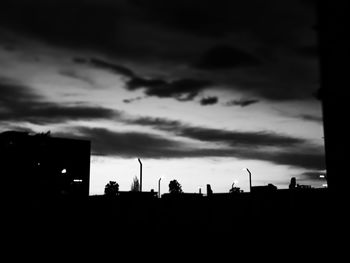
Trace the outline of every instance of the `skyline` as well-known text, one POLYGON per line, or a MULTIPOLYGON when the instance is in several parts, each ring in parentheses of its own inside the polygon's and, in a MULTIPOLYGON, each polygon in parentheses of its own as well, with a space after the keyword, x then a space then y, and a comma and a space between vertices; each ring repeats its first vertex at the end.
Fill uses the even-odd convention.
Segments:
POLYGON ((235 179, 238 187, 248 191, 248 177, 241 168, 249 168, 252 172, 253 185, 272 183, 281 188, 287 188, 291 177, 319 188, 325 182, 318 178, 325 168, 321 104, 314 96, 319 84, 316 32, 314 28, 317 19, 311 1, 286 1, 282 3, 274 1, 234 3, 227 1, 160 1, 87 1, 2 1, 0 15, 0 131, 14 129, 42 132, 50 130, 53 136, 91 139, 92 145, 90 194, 103 193, 104 187, 109 181, 118 181, 121 190, 129 190, 134 176, 138 175, 137 158, 141 158, 144 165, 144 190, 156 189, 159 177, 166 176, 161 188, 165 190, 170 180, 177 179, 185 192, 197 192, 200 185, 211 184, 213 192, 227 192, 235 179))

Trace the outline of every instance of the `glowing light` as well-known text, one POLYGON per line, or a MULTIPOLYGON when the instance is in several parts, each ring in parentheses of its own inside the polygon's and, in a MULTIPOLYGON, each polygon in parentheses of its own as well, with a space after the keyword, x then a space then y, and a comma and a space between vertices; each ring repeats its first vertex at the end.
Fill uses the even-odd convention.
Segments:
POLYGON ((84 181, 81 179, 73 179, 73 182, 79 182, 79 183, 84 181))
POLYGON ((328 185, 326 184, 322 184, 323 187, 328 187, 328 185))
POLYGON ((66 169, 62 169, 61 173, 64 174, 68 173, 67 172, 67 170, 66 169))

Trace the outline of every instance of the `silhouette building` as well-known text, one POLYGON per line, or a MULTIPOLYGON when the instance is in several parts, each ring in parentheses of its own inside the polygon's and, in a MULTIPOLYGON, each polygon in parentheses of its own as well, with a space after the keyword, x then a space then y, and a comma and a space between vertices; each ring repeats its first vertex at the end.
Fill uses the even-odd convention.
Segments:
POLYGON ((5 188, 5 192, 12 197, 42 198, 66 196, 89 196, 90 155, 90 150, 91 146, 90 141, 51 137, 50 134, 30 134, 26 132, 8 131, 0 134, 0 172, 5 188))

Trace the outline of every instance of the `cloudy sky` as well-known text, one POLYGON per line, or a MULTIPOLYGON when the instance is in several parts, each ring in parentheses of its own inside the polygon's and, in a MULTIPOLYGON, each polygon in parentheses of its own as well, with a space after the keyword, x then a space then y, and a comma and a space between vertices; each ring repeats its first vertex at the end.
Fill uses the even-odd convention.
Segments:
POLYGON ((251 169, 253 185, 274 184, 280 188, 287 188, 291 177, 297 177, 300 183, 321 187, 323 182, 318 175, 325 169, 321 104, 314 95, 319 85, 316 26, 313 2, 304 0, 268 1, 155 0, 151 1, 133 0, 69 0, 5 0, 0 3, 0 131, 21 130, 36 132, 50 131, 53 136, 84 138, 92 141, 90 194, 101 194, 106 183, 111 180, 118 181, 121 190, 129 190, 134 176, 138 176, 138 158, 142 158, 144 170, 143 190, 158 189, 158 179, 162 177, 162 192, 168 191, 169 180, 178 179, 185 192, 197 192, 199 187, 203 189, 210 183, 214 192, 228 192, 233 182, 244 190, 248 190, 248 175, 242 168, 251 169))

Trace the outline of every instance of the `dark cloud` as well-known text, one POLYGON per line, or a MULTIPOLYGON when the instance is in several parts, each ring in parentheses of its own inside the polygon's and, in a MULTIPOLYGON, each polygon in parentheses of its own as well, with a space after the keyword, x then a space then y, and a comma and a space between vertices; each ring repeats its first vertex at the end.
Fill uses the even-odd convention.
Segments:
POLYGON ((0 103, 2 111, 6 111, 11 109, 8 108, 13 108, 18 107, 25 106, 26 103, 31 103, 31 101, 37 101, 41 99, 41 97, 33 92, 32 92, 30 88, 18 83, 17 82, 7 78, 0 78, 0 97, 1 103, 0 103))
POLYGON ((94 66, 99 68, 109 70, 115 73, 121 74, 125 76, 132 77, 135 75, 133 71, 126 67, 109 62, 96 58, 91 58, 89 62, 94 66))
POLYGON ((232 157, 240 159, 250 159, 268 161, 277 164, 294 166, 309 169, 314 169, 323 170, 325 164, 323 147, 319 147, 309 143, 307 140, 277 133, 264 131, 256 132, 232 131, 190 126, 179 121, 160 118, 155 118, 142 117, 135 119, 128 119, 126 123, 152 127, 156 129, 173 133, 178 136, 197 140, 208 143, 220 143, 223 148, 219 149, 206 148, 187 150, 185 156, 190 157, 193 155, 193 157, 232 157))
POLYGON ((298 117, 304 120, 309 121, 320 123, 324 122, 323 121, 323 120, 322 116, 318 116, 307 114, 300 114, 298 117))
POLYGON ((138 117, 140 118, 135 118, 133 119, 129 118, 124 120, 126 123, 131 124, 145 126, 150 126, 156 129, 162 130, 165 131, 176 131, 180 129, 182 129, 182 127, 187 127, 187 125, 181 122, 176 120, 171 120, 162 118, 142 117, 138 117))
MULTIPOLYGON (((139 87, 138 83, 154 88, 144 89, 152 96, 167 97, 163 88, 158 89, 153 87, 162 85, 172 88, 171 80, 193 79, 200 80, 207 79, 214 83, 210 88, 223 87, 229 90, 237 90, 272 100, 310 99, 317 85, 313 82, 318 79, 317 66, 308 56, 314 54, 314 46, 316 42, 316 34, 312 30, 315 20, 315 14, 305 5, 299 1, 263 1, 249 0, 245 1, 181 0, 158 0, 150 1, 132 0, 128 1, 92 0, 39 0, 33 1, 5 0, 0 3, 0 28, 20 36, 22 42, 38 39, 52 45, 91 52, 91 56, 103 55, 109 59, 89 59, 75 58, 75 63, 86 63, 133 78, 129 84, 139 87), (112 62, 122 61, 129 65, 145 66, 158 76, 170 76, 165 80, 150 80, 148 75, 138 72, 137 76, 127 67, 112 62), (172 70, 167 71, 170 67, 163 69, 163 65, 171 66, 172 70), (300 52, 301 56, 295 56, 295 52, 300 52)), ((191 100, 197 95, 197 90, 180 96, 180 100, 191 100)), ((0 40, 4 37, 0 33, 0 40)))
POLYGON ((80 57, 73 57, 72 60, 74 63, 81 64, 86 64, 90 61, 86 58, 80 57))
POLYGON ((232 100, 224 104, 227 106, 238 106, 245 107, 259 102, 259 100, 255 99, 242 99, 238 100, 232 100))
POLYGON ((145 126, 150 126, 156 129, 175 133, 176 135, 193 139, 206 142, 223 143, 230 146, 236 146, 257 147, 268 146, 283 147, 298 146, 307 142, 303 139, 296 138, 287 135, 283 135, 272 132, 265 132, 267 131, 257 132, 231 131, 226 130, 191 126, 178 121, 174 121, 161 118, 155 118, 142 117, 135 119, 130 119, 126 120, 127 123, 145 126))
POLYGON ((58 133, 55 135, 67 137, 84 138, 92 141, 92 153, 98 155, 104 155, 117 156, 127 158, 134 158, 138 157, 143 158, 153 158, 157 159, 164 158, 183 158, 193 154, 186 154, 187 150, 185 144, 157 135, 139 132, 117 132, 102 128, 98 128, 76 127, 72 133, 58 133), (184 147, 184 149, 180 148, 184 147))
POLYGON ((165 2, 160 0, 151 1, 133 0, 132 3, 142 11, 142 20, 150 21, 156 25, 191 34, 214 37, 222 37, 226 35, 227 31, 230 31, 232 25, 229 13, 232 8, 230 1, 222 1, 219 3, 212 1, 205 0, 201 1, 196 0, 192 1, 179 0, 175 1, 174 0, 165 2))
POLYGON ((37 124, 59 123, 74 120, 111 119, 120 115, 120 112, 106 108, 71 104, 63 105, 56 103, 47 101, 41 96, 33 92, 30 87, 25 86, 8 79, 0 79, 0 121, 25 122, 29 122, 37 124))
POLYGON ((95 85, 95 83, 94 79, 87 75, 83 74, 80 73, 73 69, 62 69, 61 71, 60 69, 58 73, 63 76, 79 80, 84 82, 90 85, 95 85))
POLYGON ((132 103, 136 101, 138 101, 144 98, 145 97, 137 97, 129 99, 124 99, 123 102, 126 103, 132 103))
POLYGON ((267 153, 264 157, 264 153, 259 159, 269 161, 276 164, 287 165, 308 169, 318 169, 320 170, 325 169, 325 158, 323 149, 316 147, 300 147, 293 150, 283 152, 271 153, 267 153))
POLYGON ((97 58, 89 58, 75 57, 71 60, 77 64, 83 64, 91 66, 97 68, 110 71, 117 74, 123 75, 127 77, 133 77, 135 76, 134 72, 130 69, 124 66, 123 66, 107 61, 97 58))
POLYGON ((134 77, 129 81, 127 83, 127 88, 130 90, 144 89, 147 96, 155 96, 161 98, 174 98, 179 101, 186 101, 193 100, 199 93, 201 91, 213 84, 209 81, 204 80, 188 79, 180 79, 171 81, 167 81, 163 79, 147 79, 138 77, 134 77))
POLYGON ((0 15, 0 23, 5 27, 27 35, 29 34, 54 44, 82 48, 113 49, 113 44, 116 42, 115 35, 118 29, 118 21, 120 18, 120 10, 121 6, 107 1, 59 1, 55 0, 47 1, 42 0, 28 1, 13 0, 9 1, 6 0, 1 2, 0 15))
POLYGON ((255 57, 247 52, 233 47, 227 46, 215 46, 210 49, 203 54, 199 61, 194 64, 194 67, 199 69, 206 70, 218 70, 235 68, 240 67, 252 66, 256 66, 260 65, 259 60, 255 57))
POLYGON ((212 105, 218 103, 218 97, 204 97, 206 98, 202 98, 200 101, 200 104, 204 106, 208 105, 212 105))
POLYGON ((258 98, 262 98, 268 101, 282 102, 287 101, 309 100, 314 100, 314 93, 319 85, 316 80, 318 73, 314 66, 296 63, 291 61, 289 65, 285 64, 278 68, 277 66, 273 68, 262 68, 250 74, 247 72, 241 72, 241 76, 237 75, 233 76, 231 80, 226 80, 232 84, 230 88, 243 92, 250 96, 253 96, 258 98))
POLYGON ((284 151, 274 152, 262 150, 254 147, 237 147, 217 149, 218 148, 197 148, 185 143, 161 136, 153 134, 138 132, 117 132, 101 128, 76 127, 70 134, 66 133, 57 134, 55 135, 66 137, 71 137, 88 139, 92 141, 92 148, 93 154, 100 155, 104 155, 117 156, 127 158, 136 158, 134 157, 162 159, 173 158, 187 158, 210 157, 221 157, 267 161, 276 164, 293 166, 308 169, 324 169, 324 158, 323 154, 312 149, 300 151, 296 149, 293 151, 284 151))
POLYGON ((93 151, 102 154, 133 158, 133 157, 162 158, 170 156, 176 157, 178 154, 176 148, 180 145, 174 141, 155 135, 136 132, 113 132, 106 129, 98 128, 81 128, 77 131, 84 136, 92 138, 93 151))
POLYGON ((299 14, 299 21, 305 21, 303 6, 296 1, 286 1, 282 4, 277 1, 259 1, 253 0, 239 1, 189 0, 170 0, 165 2, 161 0, 146 1, 140 0, 132 0, 131 2, 136 6, 139 12, 138 14, 143 21, 175 31, 180 31, 192 35, 215 38, 224 39, 229 36, 234 32, 239 34, 243 32, 246 34, 252 33, 266 41, 272 42, 283 41, 295 41, 292 37, 291 33, 299 23, 293 22, 293 14, 299 14))
POLYGON ((183 127, 180 129, 178 129, 177 134, 186 137, 202 141, 211 142, 224 143, 233 146, 262 147, 262 146, 285 147, 295 146, 305 142, 303 139, 296 138, 271 132, 251 132, 229 131, 208 128, 196 127, 183 127))
MULTIPOLYGON (((4 27, 36 36, 52 43, 71 46, 79 48, 85 47, 113 51, 117 53, 140 49, 146 49, 150 39, 158 39, 158 35, 164 35, 171 32, 178 36, 180 32, 193 36, 206 39, 210 37, 216 40, 225 40, 233 35, 245 35, 252 36, 253 41, 266 43, 270 45, 278 43, 296 43, 301 36, 296 35, 295 31, 310 25, 315 16, 302 4, 297 1, 285 1, 281 4, 277 1, 258 1, 254 0, 240 1, 186 0, 170 0, 165 2, 161 0, 145 1, 141 0, 119 1, 81 0, 37 0, 33 1, 11 0, 1 0, 0 22, 4 27), (143 39, 146 35, 129 35, 135 27, 148 25, 154 34, 148 34, 148 39, 143 39)), ((179 47, 180 42, 171 40, 174 44, 173 48, 179 47)), ((187 46, 194 42, 186 42, 187 46)), ((151 50, 155 51, 154 45, 151 50)), ((190 40, 182 38, 181 40, 190 40)))
POLYGON ((16 48, 14 46, 10 45, 5 45, 3 46, 4 50, 11 52, 16 51, 16 48))
MULTIPOLYGON (((158 78, 144 78, 136 74, 130 69, 124 66, 119 65, 99 59, 95 58, 89 59, 77 58, 73 58, 74 62, 81 64, 85 64, 102 69, 108 70, 121 75, 125 76, 129 78, 126 83, 126 86, 128 90, 132 91, 140 89, 144 90, 145 95, 150 96, 154 96, 160 98, 173 98, 179 101, 189 101, 194 99, 199 93, 201 91, 211 86, 213 82, 205 80, 188 79, 181 79, 173 80, 169 81, 164 79, 158 78)), ((123 102, 128 103, 135 100, 127 100, 127 99, 123 102)))

